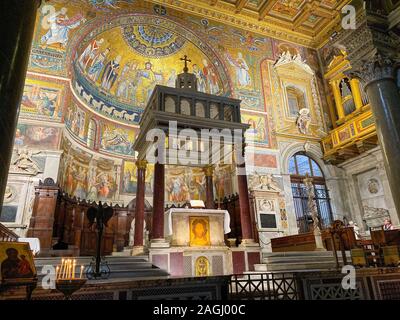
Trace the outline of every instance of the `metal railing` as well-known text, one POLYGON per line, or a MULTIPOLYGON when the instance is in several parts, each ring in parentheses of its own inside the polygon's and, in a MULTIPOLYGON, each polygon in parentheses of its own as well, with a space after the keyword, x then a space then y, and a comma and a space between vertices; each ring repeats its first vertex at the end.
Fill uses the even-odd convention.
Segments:
POLYGON ((298 279, 294 273, 251 273, 253 274, 233 275, 229 283, 229 299, 232 300, 301 300, 301 289, 298 282, 298 279))
POLYGON ((17 241, 19 237, 19 236, 10 230, 2 224, 0 222, 0 241, 10 241, 8 242, 17 241))

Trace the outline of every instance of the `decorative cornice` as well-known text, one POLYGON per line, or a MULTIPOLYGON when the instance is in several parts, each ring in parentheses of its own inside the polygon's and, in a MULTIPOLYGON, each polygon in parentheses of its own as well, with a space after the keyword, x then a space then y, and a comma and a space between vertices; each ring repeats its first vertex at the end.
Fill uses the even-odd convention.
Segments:
POLYGON ((225 8, 226 4, 218 3, 216 5, 209 8, 204 4, 191 1, 181 0, 151 0, 151 2, 159 4, 169 8, 199 16, 203 18, 205 17, 225 24, 230 25, 249 31, 261 34, 266 36, 312 48, 317 48, 320 43, 316 43, 315 38, 311 36, 297 32, 270 22, 263 21, 259 21, 257 17, 246 16, 242 14, 237 14, 233 11, 230 11, 225 8))

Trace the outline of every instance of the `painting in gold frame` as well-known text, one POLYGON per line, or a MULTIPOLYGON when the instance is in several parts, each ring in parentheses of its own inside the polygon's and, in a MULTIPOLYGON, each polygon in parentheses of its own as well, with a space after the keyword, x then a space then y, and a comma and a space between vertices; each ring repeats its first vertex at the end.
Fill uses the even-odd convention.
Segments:
POLYGON ((37 275, 32 253, 30 249, 29 243, 21 242, 0 242, 0 283, 4 284, 9 283, 14 283, 16 284, 24 282, 28 282, 37 277, 37 275))
POLYGON ((207 217, 199 217, 194 216, 189 218, 190 236, 190 246, 209 246, 211 245, 210 236, 210 231, 209 218, 207 217))

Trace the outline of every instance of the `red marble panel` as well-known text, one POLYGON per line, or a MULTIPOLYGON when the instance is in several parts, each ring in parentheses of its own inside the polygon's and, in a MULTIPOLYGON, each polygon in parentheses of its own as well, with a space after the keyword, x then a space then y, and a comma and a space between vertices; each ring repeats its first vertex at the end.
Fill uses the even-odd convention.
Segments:
POLYGON ((247 254, 248 266, 249 270, 247 271, 254 271, 254 264, 260 264, 260 253, 258 252, 248 252, 247 254))
POLYGON ((233 252, 232 253, 233 272, 235 274, 243 274, 246 268, 245 265, 245 255, 244 251, 235 251, 233 252))
POLYGON ((266 167, 273 168, 277 168, 277 159, 275 155, 263 154, 254 154, 254 165, 260 167, 266 167))
POLYGON ((166 270, 168 270, 168 254, 154 254, 156 255, 152 255, 152 264, 156 266, 161 269, 166 270))
POLYGON ((183 253, 181 252, 173 252, 171 253, 170 254, 170 272, 171 276, 182 276, 184 275, 183 264, 183 253))

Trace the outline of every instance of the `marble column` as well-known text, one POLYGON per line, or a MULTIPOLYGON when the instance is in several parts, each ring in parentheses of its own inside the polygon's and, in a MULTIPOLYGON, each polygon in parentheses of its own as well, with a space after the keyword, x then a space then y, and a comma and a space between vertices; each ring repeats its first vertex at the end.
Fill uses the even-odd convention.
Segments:
POLYGON ((385 61, 381 61, 374 65, 374 77, 367 82, 365 89, 368 96, 375 119, 378 137, 381 147, 386 171, 391 189, 394 195, 393 200, 394 200, 398 216, 400 217, 400 197, 395 195, 400 186, 400 99, 400 95, 393 75, 394 71, 391 66, 386 64, 385 61), (385 70, 381 68, 390 68, 385 70))
POLYGON ((393 195, 397 214, 400 215, 400 197, 395 195, 400 185, 400 96, 395 79, 395 65, 398 60, 399 36, 394 32, 390 32, 393 26, 392 15, 393 5, 386 1, 387 6, 382 6, 381 1, 368 0, 358 2, 356 21, 357 29, 342 31, 334 41, 335 45, 345 49, 352 68, 344 72, 351 78, 356 78, 360 79, 369 101, 375 118, 377 132, 383 155, 383 160, 393 195))
POLYGON ((0 36, 1 40, 0 53, 1 60, 0 67, 0 175, 0 208, 2 207, 5 189, 7 184, 8 172, 11 159, 20 103, 23 91, 35 23, 37 10, 40 4, 40 0, 4 0, 0 2, 0 36))
POLYGON ((204 171, 206 179, 206 208, 209 209, 215 209, 214 198, 213 178, 214 167, 212 166, 208 166, 204 168, 204 171))
MULTIPOLYGON (((240 218, 242 234, 242 245, 245 245, 249 243, 254 243, 254 238, 252 230, 250 211, 249 191, 247 181, 247 175, 241 174, 237 174, 238 190, 239 198, 240 214, 240 218)), ((245 171, 245 163, 237 166, 239 173, 245 171)))
POLYGON ((135 254, 143 253, 144 225, 144 220, 145 198, 145 181, 147 162, 144 160, 139 160, 136 162, 137 170, 137 181, 136 204, 135 221, 134 246, 132 252, 133 256, 135 254))
POLYGON ((158 243, 164 243, 164 221, 165 205, 164 201, 165 197, 165 164, 156 163, 154 166, 154 185, 153 208, 153 216, 151 244, 152 246, 158 243))

